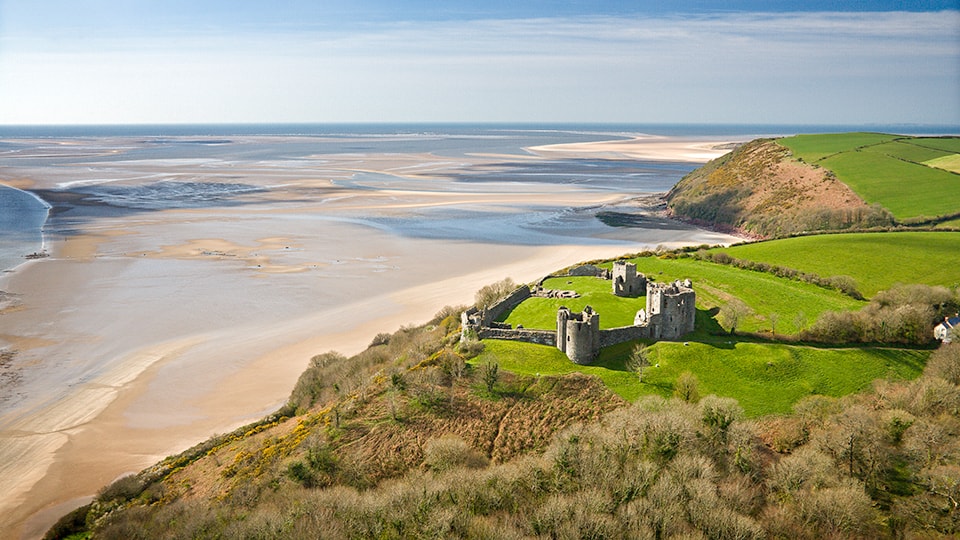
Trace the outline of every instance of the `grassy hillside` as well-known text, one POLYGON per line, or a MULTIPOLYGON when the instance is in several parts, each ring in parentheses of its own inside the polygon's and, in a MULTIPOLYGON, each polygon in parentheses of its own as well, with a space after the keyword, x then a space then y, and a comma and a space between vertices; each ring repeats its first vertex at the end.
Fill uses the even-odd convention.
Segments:
POLYGON ((698 378, 701 395, 714 394, 736 399, 749 417, 788 413, 798 400, 811 395, 841 396, 867 389, 875 379, 910 380, 919 375, 929 355, 929 351, 889 348, 819 348, 794 345, 750 342, 735 338, 713 339, 680 343, 660 342, 651 346, 649 353, 653 366, 645 369, 642 382, 624 366, 633 344, 624 344, 603 350, 597 365, 577 366, 555 347, 506 341, 488 340, 478 362, 495 360, 505 369, 515 373, 544 376, 578 372, 599 377, 607 387, 628 401, 633 401, 644 395, 672 396, 680 373, 691 372, 698 378))
MULTIPOLYGON (((824 311, 839 311, 859 309, 863 303, 839 292, 810 284, 777 277, 773 275, 687 258, 676 259, 652 257, 641 257, 630 260, 636 263, 638 271, 662 282, 691 278, 696 291, 698 308, 703 316, 708 311, 715 315, 716 310, 734 298, 741 300, 752 310, 739 324, 739 329, 748 332, 757 332, 770 330, 770 314, 777 314, 777 332, 781 334, 794 334, 824 311)), ((699 330, 709 329, 711 325, 717 330, 716 321, 697 321, 699 330)))
MULTIPOLYGON (((406 401, 431 387, 413 376, 430 365, 403 372, 407 385, 374 371, 363 386, 291 419, 277 418, 211 440, 136 476, 126 477, 103 489, 92 503, 65 517, 47 536, 56 539, 81 530, 81 537, 138 539, 235 538, 737 538, 746 540, 844 538, 949 538, 960 534, 960 515, 954 510, 960 484, 960 346, 940 350, 916 381, 877 382, 873 390, 839 399, 818 395, 799 400, 789 415, 747 419, 735 399, 687 394, 687 400, 645 397, 630 405, 609 397, 588 376, 501 377, 492 393, 478 387, 476 377, 487 363, 481 362, 441 388, 439 399, 406 401)), ((789 373, 798 362, 785 356, 751 366, 758 371, 789 373)), ((421 331, 406 329, 400 340, 423 338, 421 331)), ((768 390, 758 386, 750 391, 761 398, 768 390)), ((393 350, 407 356, 418 347, 393 350)), ((823 388, 836 382, 820 378, 823 388)))
POLYGON ((905 232, 845 234, 801 237, 741 245, 711 250, 725 252, 736 258, 775 264, 825 276, 838 275, 849 275, 856 281, 858 290, 869 297, 898 283, 919 283, 931 285, 942 285, 954 288, 960 287, 960 232, 905 232))
MULTIPOLYGON (((722 228, 728 228, 767 237, 783 236, 811 230, 835 230, 890 225, 894 218, 882 208, 870 205, 826 169, 791 159, 789 150, 773 141, 761 139, 753 141, 715 160, 685 176, 667 195, 668 209, 674 216, 722 228)), ((822 150, 826 156, 830 148, 822 150)))
MULTIPOLYGON (((960 472, 960 348, 937 352, 922 376, 930 350, 870 347, 818 347, 726 334, 717 322, 717 307, 738 298, 755 311, 740 327, 765 332, 779 311, 778 336, 794 331, 804 322, 790 319, 803 308, 809 318, 827 310, 849 311, 865 304, 823 287, 674 253, 633 258, 639 270, 662 281, 691 277, 698 293, 697 329, 686 342, 646 344, 650 362, 641 379, 625 367, 635 342, 604 348, 595 366, 575 366, 557 348, 493 340, 460 344, 458 309, 444 309, 427 325, 379 335, 365 352, 348 359, 331 352, 314 357, 280 412, 235 432, 217 437, 103 489, 93 503, 65 517, 51 532, 51 539, 84 530, 104 538, 284 537, 301 538, 560 537, 592 531, 602 537, 628 538, 662 534, 747 538, 896 537, 908 529, 960 533, 960 520, 943 513, 960 472), (679 487, 704 491, 694 498, 671 498, 679 487), (695 500, 706 501, 721 513, 703 515, 695 500), (854 439, 854 455, 843 449, 854 439)), ((554 278, 547 287, 576 290, 612 320, 630 317, 644 299, 613 298, 608 281, 591 278, 554 278)), ((555 305, 531 298, 509 316, 555 318, 555 305)), ((827 255, 810 266, 819 273, 830 269, 827 255)), ((897 252, 896 235, 882 235, 891 239, 884 249, 897 252)), ((927 251, 942 238, 924 234, 927 251)), ((897 271, 910 277, 909 264, 897 271)))
POLYGON ((827 168, 868 203, 876 203, 887 209, 900 221, 960 214, 960 174, 926 164, 931 160, 947 158, 960 153, 960 138, 921 138, 869 133, 851 133, 826 135, 800 135, 778 140, 779 144, 790 149, 795 158, 827 168))
POLYGON ((675 216, 724 228, 733 228, 766 237, 782 237, 801 232, 874 228, 892 225, 930 225, 955 219, 960 213, 960 175, 956 169, 960 153, 960 137, 927 138, 875 133, 801 135, 775 140, 757 140, 692 172, 681 180, 668 195, 668 207, 675 216))

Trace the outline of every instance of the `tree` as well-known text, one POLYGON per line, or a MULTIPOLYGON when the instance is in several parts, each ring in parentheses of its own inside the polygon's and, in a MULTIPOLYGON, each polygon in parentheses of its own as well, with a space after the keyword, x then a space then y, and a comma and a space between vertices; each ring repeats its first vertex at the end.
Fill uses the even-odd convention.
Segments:
POLYGON ((776 326, 779 319, 779 314, 776 312, 772 312, 767 316, 771 326, 771 335, 774 339, 776 336, 776 326))
POLYGON ((734 334, 740 322, 751 313, 751 309, 741 300, 737 298, 733 298, 721 307, 719 315, 721 324, 729 328, 730 335, 734 334))
POLYGON ((691 371, 685 371, 678 376, 674 389, 674 396, 688 403, 694 403, 698 402, 700 398, 699 391, 699 382, 696 376, 691 371))
POLYGON ((493 394, 494 386, 498 380, 499 372, 499 367, 497 362, 491 360, 484 362, 481 366, 481 376, 488 392, 493 394))
POLYGON ((802 332, 805 328, 807 324, 806 316, 803 311, 798 311, 794 318, 794 323, 797 329, 797 332, 802 332))
POLYGON ((495 304, 502 299, 506 297, 518 287, 510 277, 483 287, 474 295, 477 309, 485 309, 495 304))
POLYGON ((626 364, 627 369, 637 374, 639 382, 643 383, 643 374, 644 368, 650 366, 649 355, 646 348, 641 344, 637 344, 634 348, 626 364))

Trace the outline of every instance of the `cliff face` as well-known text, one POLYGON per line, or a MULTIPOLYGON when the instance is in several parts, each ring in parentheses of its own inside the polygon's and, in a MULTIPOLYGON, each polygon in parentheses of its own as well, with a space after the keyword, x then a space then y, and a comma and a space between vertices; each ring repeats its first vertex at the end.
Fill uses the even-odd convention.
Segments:
POLYGON ((759 139, 748 143, 688 174, 667 194, 668 208, 674 217, 729 230, 734 230, 764 237, 775 237, 810 231, 824 231, 890 225, 893 221, 889 214, 881 208, 867 204, 827 169, 793 160, 789 150, 770 139, 759 139))

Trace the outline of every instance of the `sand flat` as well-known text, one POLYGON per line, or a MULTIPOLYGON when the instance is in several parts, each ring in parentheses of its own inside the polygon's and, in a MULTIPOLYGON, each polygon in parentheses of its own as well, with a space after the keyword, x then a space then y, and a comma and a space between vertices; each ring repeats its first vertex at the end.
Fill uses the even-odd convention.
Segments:
MULTIPOLYGON (((519 282, 531 281, 562 266, 662 245, 728 243, 735 238, 697 229, 666 231, 617 231, 617 240, 542 235, 554 245, 515 245, 495 241, 500 231, 479 231, 478 237, 448 238, 402 234, 404 226, 434 220, 441 229, 460 215, 491 215, 476 227, 496 227, 506 216, 524 217, 554 208, 601 207, 632 197, 633 193, 521 182, 457 183, 456 178, 481 163, 493 170, 508 158, 537 162, 537 156, 471 156, 461 160, 420 153, 388 156, 324 155, 294 164, 196 160, 162 164, 144 160, 99 163, 89 171, 29 169, 29 183, 41 189, 116 173, 120 185, 134 187, 159 179, 188 178, 264 186, 266 190, 240 196, 243 203, 128 211, 94 206, 86 213, 59 217, 63 233, 50 237, 51 256, 0 278, 0 289, 16 295, 22 307, 1 315, 0 347, 14 348, 22 381, 9 389, 10 403, 0 410, 0 463, 7 464, 0 478, 0 525, 25 537, 38 537, 62 509, 83 501, 123 473, 137 471, 202 440, 264 416, 282 405, 311 356, 331 349, 350 354, 361 351, 377 333, 425 321, 445 305, 469 304, 477 288, 508 276, 519 282), (357 172, 391 174, 398 186, 374 190, 335 182, 354 179, 357 172)), ((536 150, 589 157, 598 147, 536 150)), ((519 226, 553 231, 553 222, 520 222, 519 226)), ((85 155, 108 155, 102 148, 84 148, 85 155)), ((118 145, 123 153, 131 141, 103 141, 118 145)), ((551 218, 564 226, 564 211, 551 218)))

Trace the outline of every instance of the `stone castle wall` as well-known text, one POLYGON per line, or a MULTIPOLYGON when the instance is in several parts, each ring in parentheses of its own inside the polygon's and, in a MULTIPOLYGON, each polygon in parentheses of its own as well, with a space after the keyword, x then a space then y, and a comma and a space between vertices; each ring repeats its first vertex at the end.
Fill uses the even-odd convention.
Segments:
POLYGON ((483 328, 478 333, 479 339, 497 339, 531 343, 552 346, 556 346, 556 332, 549 330, 512 329, 483 328))
POLYGON ((601 330, 599 335, 600 343, 600 347, 602 348, 630 341, 650 338, 650 328, 645 326, 629 326, 616 328, 601 330))
POLYGON ((481 325, 485 327, 495 321, 504 313, 515 307, 532 295, 530 289, 527 285, 522 285, 501 301, 484 310, 481 325))
POLYGON ((591 364, 599 353, 600 345, 599 314, 594 311, 587 305, 582 312, 574 313, 562 306, 558 311, 556 339, 557 347, 566 354, 569 359, 578 364, 591 364))
POLYGON ((612 279, 612 291, 614 295, 622 297, 634 297, 639 296, 646 290, 647 280, 645 276, 636 272, 636 264, 624 261, 616 261, 613 266, 612 279))

